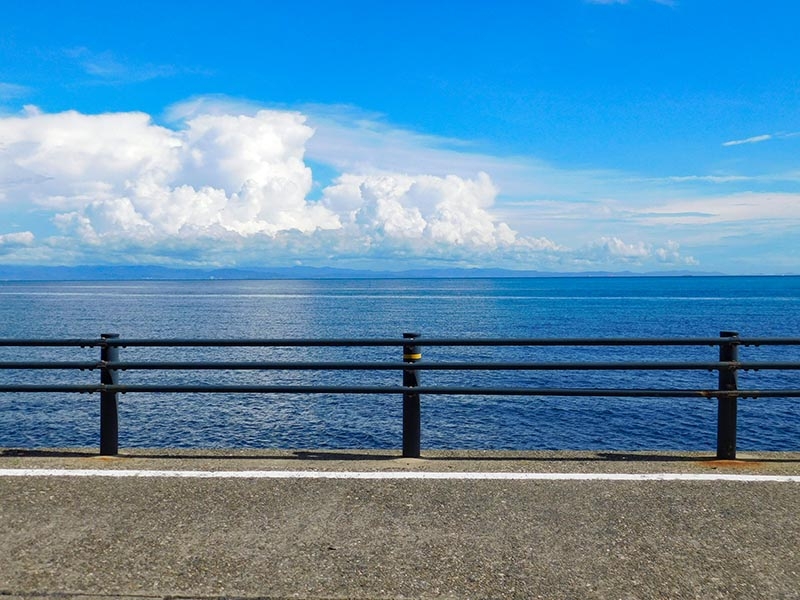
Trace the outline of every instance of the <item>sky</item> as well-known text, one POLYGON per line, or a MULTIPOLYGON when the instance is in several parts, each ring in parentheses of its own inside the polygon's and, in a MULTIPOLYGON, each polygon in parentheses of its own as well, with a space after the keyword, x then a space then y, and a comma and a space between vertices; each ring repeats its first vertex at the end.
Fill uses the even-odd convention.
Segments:
POLYGON ((324 266, 388 270, 431 267, 492 267, 547 271, 720 272, 732 274, 800 274, 800 4, 792 0, 507 0, 169 1, 114 2, 3 1, 0 25, 0 265, 152 265, 186 267, 324 266))

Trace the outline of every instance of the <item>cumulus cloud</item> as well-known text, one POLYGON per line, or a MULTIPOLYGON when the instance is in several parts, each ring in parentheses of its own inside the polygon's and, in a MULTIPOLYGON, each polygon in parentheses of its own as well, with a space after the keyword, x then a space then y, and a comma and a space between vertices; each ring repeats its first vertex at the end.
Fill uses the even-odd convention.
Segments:
POLYGON ((698 264, 696 259, 690 256, 681 255, 679 243, 669 240, 662 247, 640 241, 629 243, 617 237, 611 237, 602 237, 577 253, 580 259, 597 264, 605 264, 609 262, 622 262, 635 265, 641 265, 653 260, 673 266, 692 266, 698 264))
POLYGON ((650 250, 647 245, 642 242, 638 242, 633 244, 626 243, 618 237, 603 237, 591 247, 598 249, 600 253, 622 258, 627 259, 640 259, 650 255, 650 250))
POLYGON ((49 243, 62 245, 73 239, 88 245, 140 253, 156 247, 189 254, 189 248, 222 247, 245 254, 257 246, 265 252, 323 255, 340 250, 372 256, 406 254, 419 257, 447 255, 447 248, 463 248, 479 254, 500 249, 531 252, 559 250, 557 244, 545 238, 525 238, 491 214, 499 192, 488 174, 479 171, 473 177, 385 172, 368 174, 343 173, 314 200, 309 199, 313 184, 312 173, 305 161, 306 146, 314 131, 300 112, 260 109, 248 115, 185 109, 176 128, 161 127, 145 113, 84 114, 74 111, 48 115, 30 107, 22 116, 0 119, 0 137, 4 142, 0 157, 5 182, 0 188, 0 203, 31 206, 48 214, 61 235, 49 243), (335 230, 340 240, 320 234, 335 230))
POLYGON ((206 265, 333 264, 390 267, 441 264, 570 270, 586 266, 692 264, 675 243, 631 240, 625 231, 585 243, 600 232, 599 224, 631 222, 659 227, 668 214, 674 219, 705 218, 675 202, 644 212, 598 195, 592 200, 541 197, 546 189, 518 184, 510 197, 518 198, 526 188, 531 195, 520 201, 499 200, 512 171, 525 171, 525 180, 558 179, 540 163, 515 161, 504 172, 501 159, 456 151, 456 141, 434 139, 361 121, 351 130, 342 119, 309 117, 298 111, 264 109, 248 103, 234 105, 197 98, 168 110, 169 126, 156 123, 150 115, 138 112, 91 115, 70 111, 50 115, 30 106, 21 115, 0 119, 0 211, 12 217, 13 228, 28 231, 0 236, 3 261, 92 262, 98 261, 206 265), (315 180, 310 165, 324 164, 329 170, 326 183, 315 180), (306 159, 315 137, 320 138, 312 160, 306 159), (337 138, 341 143, 338 162, 335 158, 337 138))
POLYGON ((0 247, 11 247, 28 246, 33 244, 35 237, 33 233, 29 231, 25 231, 23 232, 18 232, 3 234, 0 235, 0 247))
POLYGON ((402 238, 454 245, 467 245, 492 248, 515 243, 517 235, 507 224, 495 222, 487 210, 494 202, 497 192, 487 173, 479 173, 475 179, 466 179, 456 176, 439 177, 426 175, 412 176, 396 174, 370 175, 344 175, 325 191, 324 203, 350 223, 357 224, 364 233, 372 238, 402 238))
POLYGON ((664 247, 655 248, 654 254, 660 262, 668 264, 684 264, 688 266, 693 266, 699 264, 699 263, 694 257, 682 255, 680 249, 680 243, 671 240, 666 243, 664 247))
POLYGON ((33 233, 29 231, 25 231, 23 232, 16 232, 4 234, 0 234, 0 256, 10 255, 21 249, 24 250, 32 246, 35 241, 35 237, 33 233))
POLYGON ((304 144, 313 133, 299 113, 262 111, 253 116, 201 116, 185 122, 185 127, 178 131, 155 125, 147 114, 137 113, 86 115, 72 111, 58 114, 36 114, 0 120, 0 136, 4 141, 3 162, 30 176, 30 183, 17 183, 13 194, 4 194, 7 201, 25 199, 41 207, 56 212, 55 223, 93 242, 104 236, 120 236, 153 241, 170 236, 202 234, 217 237, 230 233, 246 236, 261 233, 269 235, 287 229, 306 231, 339 226, 337 217, 322 206, 305 200, 311 187, 311 171, 303 162, 304 144))

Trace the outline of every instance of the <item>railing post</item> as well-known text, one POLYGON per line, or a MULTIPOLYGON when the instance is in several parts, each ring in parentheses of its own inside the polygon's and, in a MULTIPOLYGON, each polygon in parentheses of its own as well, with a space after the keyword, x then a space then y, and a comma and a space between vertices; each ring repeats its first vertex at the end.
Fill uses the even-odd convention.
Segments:
MULTIPOLYGON (((420 394, 409 391, 403 393, 403 445, 402 456, 408 458, 420 458, 420 453, 421 424, 420 394)), ((408 363, 415 363, 421 359, 421 353, 418 345, 411 343, 403 344, 403 362, 408 363)), ((403 369, 403 387, 415 388, 419 386, 419 375, 417 369, 403 369)), ((419 337, 419 333, 403 333, 403 339, 413 340, 419 337)))
MULTIPOLYGON (((736 459, 737 431, 737 408, 738 400, 737 395, 722 397, 718 397, 717 459, 732 460, 736 459)), ((729 339, 720 344, 719 357, 720 362, 738 362, 738 332, 728 331, 721 331, 720 337, 729 339)), ((719 383, 718 390, 723 391, 736 391, 738 387, 738 373, 735 367, 730 369, 721 368, 719 372, 719 383)))
MULTIPOLYGON (((100 409, 100 455, 118 455, 118 404, 117 393, 102 391, 100 409)), ((101 362, 104 363, 100 370, 101 378, 101 384, 114 385, 118 383, 118 372, 107 367, 106 363, 119 361, 119 347, 103 344, 101 348, 101 362)), ((119 334, 112 333, 100 334, 103 340, 115 339, 119 338, 119 334)))

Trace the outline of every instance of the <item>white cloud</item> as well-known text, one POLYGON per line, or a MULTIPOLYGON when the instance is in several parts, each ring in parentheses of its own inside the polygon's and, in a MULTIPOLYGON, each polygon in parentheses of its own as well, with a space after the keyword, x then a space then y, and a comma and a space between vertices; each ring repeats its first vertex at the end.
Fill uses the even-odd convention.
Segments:
POLYGON ((780 132, 772 134, 765 134, 742 139, 728 141, 723 143, 722 146, 727 147, 748 144, 752 144, 779 139, 788 139, 798 137, 800 136, 800 132, 780 132))
POLYGON ((0 247, 10 247, 29 246, 33 244, 35 237, 33 233, 29 231, 25 231, 23 232, 18 232, 3 234, 0 235, 0 247))
POLYGON ((751 177, 739 175, 689 175, 687 176, 672 176, 659 179, 651 179, 650 181, 657 182, 677 183, 696 182, 705 182, 719 184, 736 183, 755 180, 755 177, 751 177))
POLYGON ((364 233, 371 237, 402 238, 454 245, 465 245, 494 248, 515 243, 517 235, 504 223, 497 223, 487 210, 494 203, 497 192, 488 175, 481 172, 474 181, 455 176, 439 177, 427 175, 415 176, 396 174, 370 175, 344 175, 332 186, 325 190, 324 203, 351 223, 357 224, 364 233))
POLYGON ((113 83, 137 83, 162 78, 175 76, 182 70, 172 65, 160 65, 148 63, 137 63, 120 57, 109 51, 95 52, 85 47, 76 47, 63 51, 67 58, 76 62, 80 68, 97 82, 113 83))
POLYGON ((29 231, 2 234, 0 234, 0 257, 7 257, 16 255, 17 252, 25 252, 35 244, 35 235, 29 231))
POLYGON ((764 134, 743 139, 733 140, 725 142, 721 145, 727 147, 745 144, 749 144, 758 143, 769 140, 773 139, 773 135, 769 134, 764 134))
POLYGON ((15 99, 29 95, 31 91, 27 86, 5 82, 0 82, 0 101, 5 100, 10 100, 15 99))
POLYGON ((643 242, 638 242, 634 244, 627 243, 616 237, 601 238, 593 247, 609 255, 626 259, 640 259, 649 256, 651 251, 643 242))
POLYGON ((688 257, 682 256, 680 249, 680 243, 671 240, 666 243, 664 247, 655 248, 654 253, 658 260, 664 263, 671 264, 684 264, 690 266, 697 265, 698 261, 693 257, 688 257))
POLYGON ((744 231, 758 229, 761 223, 768 222, 770 228, 780 229, 800 226, 800 194, 791 193, 744 192, 710 197, 692 197, 675 199, 665 204, 654 205, 631 216, 640 223, 658 226, 677 225, 696 225, 704 227, 721 224, 736 225, 744 231))
POLYGON ((671 240, 667 241, 664 246, 655 246, 651 244, 639 241, 631 243, 626 242, 618 237, 613 236, 601 238, 576 252, 577 260, 600 264, 607 264, 611 262, 621 262, 633 265, 643 265, 654 260, 674 267, 681 266, 693 266, 699 264, 695 258, 682 255, 679 243, 671 240))
POLYGON ((148 115, 137 113, 85 115, 73 111, 56 114, 37 114, 0 120, 0 136, 4 141, 3 163, 9 173, 26 173, 27 183, 18 176, 13 194, 5 193, 6 201, 23 199, 58 213, 57 223, 89 239, 99 236, 126 236, 143 241, 156 241, 167 236, 204 234, 213 237, 233 233, 244 236, 293 229, 305 231, 339 226, 336 216, 323 207, 305 200, 311 186, 311 171, 303 162, 304 144, 313 133, 299 113, 262 111, 253 116, 201 116, 187 122, 184 129, 177 131, 154 125, 148 115))

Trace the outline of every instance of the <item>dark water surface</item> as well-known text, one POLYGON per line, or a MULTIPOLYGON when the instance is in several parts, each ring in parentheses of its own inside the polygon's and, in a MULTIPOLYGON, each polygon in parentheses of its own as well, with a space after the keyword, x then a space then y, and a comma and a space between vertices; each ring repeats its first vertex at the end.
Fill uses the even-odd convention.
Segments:
MULTIPOLYGON (((800 337, 800 277, 672 277, 668 278, 609 278, 74 282, 0 283, 0 338, 93 338, 104 332, 117 332, 124 338, 265 338, 400 337, 404 331, 418 331, 426 337, 717 337, 722 330, 736 330, 744 337, 800 337)), ((692 399, 636 399, 509 397, 423 397, 423 448, 560 449, 710 449, 716 445, 716 401, 692 399)), ((401 400, 394 396, 143 395, 131 394, 120 397, 120 446, 126 447, 399 448, 401 433, 401 400)), ((0 447, 94 446, 98 443, 99 399, 96 395, 0 394, 0 447)), ((468 374, 424 372, 424 383, 462 385, 480 384, 543 387, 715 387, 716 372, 559 373, 547 372, 468 374)), ((428 349, 425 357, 444 360, 717 360, 717 348, 642 347, 630 349, 507 349, 494 353, 484 348, 428 349)), ((739 449, 787 450, 800 448, 800 400, 785 399, 739 400, 739 449)), ((397 361, 399 348, 358 350, 162 349, 122 348, 122 360, 170 360, 363 359, 397 361)), ((176 383, 319 383, 320 374, 239 372, 226 374, 202 372, 186 374, 136 373, 137 382, 172 380, 176 383)), ((95 360, 98 350, 0 348, 0 360, 95 360)), ((740 388, 798 388, 800 373, 741 372, 740 388)), ((34 375, 29 372, 0 372, 3 382, 93 382, 97 374, 59 372, 34 375)), ((800 348, 741 348, 741 360, 800 360, 800 348)), ((361 374, 326 373, 324 383, 399 383, 394 373, 361 374)), ((123 383, 135 375, 122 372, 123 383)))

